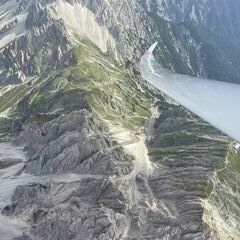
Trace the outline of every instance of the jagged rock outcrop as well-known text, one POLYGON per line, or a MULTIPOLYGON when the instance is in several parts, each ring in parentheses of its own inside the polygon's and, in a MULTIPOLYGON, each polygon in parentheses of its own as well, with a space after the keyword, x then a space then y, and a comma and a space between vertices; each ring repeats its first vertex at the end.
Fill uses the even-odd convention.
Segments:
MULTIPOLYGON (((202 1, 195 3, 191 1, 174 1, 170 2, 162 1, 132 1, 127 3, 120 1, 85 1, 81 0, 75 1, 48 1, 43 0, 39 1, 19 1, 14 10, 21 15, 26 15, 26 19, 22 19, 16 26, 7 31, 9 22, 1 31, 3 38, 11 36, 11 32, 18 34, 10 45, 3 46, 2 51, 6 49, 5 54, 0 53, 1 82, 20 82, 30 77, 45 73, 58 66, 68 65, 71 59, 70 48, 71 37, 64 27, 70 28, 78 34, 89 38, 97 45, 105 51, 112 51, 119 61, 123 58, 133 63, 140 58, 142 53, 141 49, 154 41, 159 40, 159 60, 166 66, 178 72, 232 82, 239 82, 239 71, 238 60, 240 53, 239 44, 238 20, 235 16, 240 5, 225 0, 212 2, 202 1), (92 32, 82 22, 86 22, 86 16, 91 17, 91 22, 95 22, 90 28, 97 28, 92 32), (72 9, 76 7, 82 12, 77 16, 72 9), (19 56, 20 52, 25 53, 26 49, 21 48, 23 44, 27 49, 28 54, 19 56), (22 32, 17 33, 21 26, 22 32)), ((12 19, 13 24, 16 19, 12 19)))
POLYGON ((50 0, 30 1, 0 0, 0 121, 1 139, 9 141, 9 136, 24 148, 28 157, 18 159, 14 153, 10 160, 0 158, 1 180, 9 186, 6 199, 2 192, 5 186, 0 185, 0 230, 8 229, 4 236, 15 236, 10 240, 61 239, 65 240, 124 239, 128 240, 155 239, 189 240, 194 239, 237 239, 239 218, 235 213, 239 205, 237 184, 239 176, 237 148, 228 148, 230 139, 181 107, 167 102, 154 90, 140 79, 138 71, 138 60, 150 43, 159 40, 158 60, 164 65, 178 72, 233 82, 239 82, 239 67, 237 63, 239 52, 239 31, 235 28, 239 20, 233 21, 240 4, 231 2, 202 0, 197 2, 188 0, 180 1, 153 0, 134 1, 80 0, 50 0), (157 100, 158 115, 149 120, 151 110, 157 100), (224 232, 219 230, 219 223, 223 226, 224 232), (214 12, 212 4, 220 11, 214 12))
MULTIPOLYGON (((0 56, 0 80, 1 84, 14 84, 24 82, 34 77, 40 76, 41 74, 45 74, 54 69, 59 69, 68 66, 72 60, 71 45, 69 40, 66 35, 66 30, 61 22, 61 21, 54 20, 47 9, 46 5, 36 1, 28 2, 28 6, 22 7, 26 1, 23 1, 15 8, 19 15, 27 17, 21 17, 21 23, 15 24, 15 28, 10 29, 10 32, 16 32, 20 28, 23 30, 18 35, 1 49, 0 56)), ((4 39, 5 35, 11 34, 5 30, 1 35, 4 39)), ((11 11, 8 15, 12 15, 11 11)))
POLYGON ((65 115, 65 114, 43 125, 39 128, 32 128, 31 126, 27 126, 22 133, 18 141, 25 143, 25 149, 30 155, 29 161, 26 165, 26 171, 35 174, 61 174, 69 172, 78 174, 103 175, 121 175, 128 174, 132 168, 132 161, 130 157, 124 153, 123 149, 108 137, 107 136, 103 126, 93 115, 86 111, 78 111, 65 115))
POLYGON ((89 177, 74 183, 68 184, 64 183, 57 185, 53 184, 49 185, 30 185, 17 188, 13 195, 13 204, 3 210, 3 213, 9 215, 28 215, 33 226, 31 235, 21 238, 24 239, 33 239, 37 238, 42 239, 77 239, 82 240, 89 239, 117 239, 124 233, 127 222, 125 215, 124 215, 127 203, 125 198, 111 182, 103 178, 96 179, 89 177), (27 214, 25 209, 28 208, 27 214), (32 234, 36 236, 32 238, 32 234))

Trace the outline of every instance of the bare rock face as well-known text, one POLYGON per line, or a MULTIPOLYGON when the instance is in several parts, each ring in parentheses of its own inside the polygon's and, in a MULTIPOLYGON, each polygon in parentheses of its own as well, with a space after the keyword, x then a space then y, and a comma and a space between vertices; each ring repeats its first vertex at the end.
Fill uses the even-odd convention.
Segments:
POLYGON ((127 222, 125 215, 126 201, 119 190, 112 185, 108 180, 103 178, 93 179, 90 177, 68 185, 64 183, 56 185, 52 184, 51 186, 46 185, 30 185, 17 188, 13 196, 14 205, 10 207, 6 207, 3 211, 4 214, 19 215, 26 214, 26 207, 33 227, 32 233, 36 238, 43 239, 95 239, 99 238, 104 239, 115 239, 120 237, 125 230, 127 222))
MULTIPOLYGON (((51 70, 60 68, 68 65, 72 59, 70 49, 70 42, 66 35, 66 30, 62 24, 51 17, 47 9, 46 5, 35 1, 26 3, 25 1, 19 1, 17 6, 13 10, 17 11, 19 18, 19 24, 17 18, 9 27, 9 24, 5 26, 1 32, 2 38, 15 34, 16 36, 11 39, 3 47, 0 52, 0 67, 1 71, 0 76, 0 80, 1 84, 14 84, 27 81, 33 77, 35 77, 50 71, 51 70)), ((5 19, 7 21, 13 13, 9 12, 9 17, 5 19)))
MULTIPOLYGON (((26 218, 31 227, 29 232, 25 230, 23 236, 15 239, 96 239, 115 239, 119 238, 125 234, 128 227, 128 200, 126 194, 119 187, 119 183, 124 182, 124 177, 131 173, 133 166, 133 158, 124 152, 123 148, 118 144, 107 136, 107 128, 91 113, 85 110, 71 112, 68 114, 64 114, 57 118, 38 127, 29 125, 25 126, 18 141, 25 144, 25 149, 28 153, 28 160, 25 165, 24 169, 24 174, 34 174, 37 178, 33 178, 35 183, 17 187, 12 195, 11 204, 2 209, 2 215, 8 217, 26 218)), ((18 174, 22 175, 22 170, 18 174)))
POLYGON ((155 167, 152 175, 147 176, 142 172, 132 176, 133 167, 132 160, 118 144, 107 137, 107 130, 104 125, 85 110, 73 112, 59 117, 38 127, 28 126, 21 134, 19 141, 26 143, 26 149, 29 155, 29 159, 25 167, 25 172, 43 176, 39 183, 30 184, 16 188, 12 197, 12 204, 3 209, 2 214, 6 216, 14 216, 27 218, 31 227, 30 232, 23 235, 21 239, 99 239, 155 239, 210 239, 211 231, 202 220, 204 209, 202 200, 207 197, 208 178, 214 168, 223 160, 226 147, 226 138, 219 132, 186 111, 181 107, 172 105, 165 102, 159 102, 160 117, 146 125, 146 131, 150 134, 147 142, 151 158, 155 167), (208 130, 208 136, 202 136, 201 132, 208 130), (219 136, 214 141, 210 136, 219 136))
POLYGON ((30 159, 26 166, 26 171, 35 174, 60 174, 68 172, 81 174, 106 175, 118 175, 127 174, 132 167, 131 158, 124 153, 123 149, 108 137, 104 131, 104 126, 88 112, 83 110, 60 116, 60 117, 41 126, 41 128, 33 128, 30 126, 26 126, 24 131, 21 134, 19 141, 27 143, 25 148, 30 154, 30 159))
POLYGON ((158 60, 165 66, 177 72, 232 82, 239 82, 239 31, 235 29, 238 24, 231 16, 236 16, 240 5, 231 1, 176 1, 156 0, 150 1, 56 0, 0 0, 0 128, 1 132, 0 141, 13 141, 24 147, 27 157, 23 159, 10 153, 11 158, 4 156, 0 163, 0 180, 8 186, 0 185, 0 228, 15 233, 5 240, 60 240, 144 240, 167 239, 175 240, 236 239, 239 235, 238 202, 239 198, 237 184, 239 177, 236 152, 237 148, 229 153, 225 162, 231 140, 180 106, 169 103, 140 79, 138 71, 138 60, 150 43, 159 40, 158 60), (151 106, 157 106, 158 115, 149 120, 151 106), (224 231, 219 231, 219 222, 224 224, 224 231), (5 223, 11 223, 8 229, 5 223), (6 201, 3 191, 7 193, 6 201), (214 12, 215 5, 218 11, 214 12))
MULTIPOLYGON (((99 46, 104 46, 104 51, 112 52, 117 59, 134 64, 138 61, 142 53, 141 48, 145 48, 158 39, 160 47, 158 55, 162 64, 178 72, 232 82, 239 82, 239 73, 238 58, 240 50, 238 46, 240 37, 238 29, 237 9, 239 9, 239 4, 224 0, 211 2, 202 0, 197 3, 188 0, 180 2, 176 1, 132 1, 128 3, 121 1, 87 1, 83 0, 73 1, 54 0, 27 1, 23 0, 15 3, 13 0, 9 2, 13 7, 9 14, 1 20, 4 26, 0 31, 0 35, 3 39, 0 45, 0 84, 23 82, 32 77, 47 73, 53 69, 59 69, 70 65, 72 60, 71 45, 77 41, 72 39, 71 32, 75 32, 75 36, 83 34, 80 38, 88 37, 99 46), (86 21, 84 16, 80 17, 74 14, 73 8, 80 8, 84 10, 81 14, 91 16, 91 21, 96 23, 97 29, 94 34, 81 22, 86 21), (64 4, 61 15, 57 7, 60 3, 64 4), (79 24, 84 29, 76 30, 79 24)), ((2 3, 5 8, 9 3, 2 3)))

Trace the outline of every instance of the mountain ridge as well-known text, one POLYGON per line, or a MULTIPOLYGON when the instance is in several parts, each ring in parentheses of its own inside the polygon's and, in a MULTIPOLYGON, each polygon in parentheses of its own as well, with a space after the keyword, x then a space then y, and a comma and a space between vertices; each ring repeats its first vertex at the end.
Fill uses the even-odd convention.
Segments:
MULTIPOLYGON (((17 155, 10 155, 10 165, 5 168, 7 156, 0 157, 0 170, 9 186, 10 193, 7 199, 1 199, 0 229, 4 230, 8 239, 20 240, 39 239, 166 239, 224 239, 228 236, 236 240, 240 230, 237 228, 239 211, 237 182, 239 178, 238 160, 239 156, 237 149, 230 139, 188 111, 165 98, 158 92, 141 79, 139 72, 139 58, 154 40, 159 40, 158 56, 161 63, 177 72, 200 76, 211 76, 219 80, 239 82, 238 68, 228 69, 229 63, 219 72, 219 64, 211 64, 222 55, 222 66, 231 59, 237 59, 238 47, 234 53, 219 52, 220 44, 211 29, 202 30, 208 23, 199 24, 195 17, 183 22, 178 20, 173 13, 177 14, 178 2, 152 1, 153 6, 146 6, 150 1, 96 1, 74 0, 8 1, 0 0, 0 55, 0 124, 1 142, 15 142, 14 146, 9 149, 17 155), (8 229, 5 223, 12 219, 23 221, 23 228, 16 233, 13 225, 8 229), (3 40, 17 29, 22 31, 12 39, 3 40), (26 155, 25 159, 16 156, 21 156, 23 150, 26 155), (94 33, 87 28, 88 24, 94 29, 94 33), (18 151, 16 144, 25 147, 18 151), (80 11, 82 16, 76 15, 75 10, 80 11), (66 16, 63 8, 69 10, 66 16), (78 20, 83 22, 76 27, 78 20), (205 53, 208 61, 204 62, 205 53), (24 24, 24 32, 20 27, 24 24)), ((181 1, 186 4, 182 9, 188 14, 191 1, 181 1)), ((6 189, 2 186, 0 195, 4 196, 6 189)), ((1 145, 2 150, 9 147, 1 145)), ((206 0, 200 3, 210 3, 206 0)), ((204 12, 203 4, 200 10, 204 12)))

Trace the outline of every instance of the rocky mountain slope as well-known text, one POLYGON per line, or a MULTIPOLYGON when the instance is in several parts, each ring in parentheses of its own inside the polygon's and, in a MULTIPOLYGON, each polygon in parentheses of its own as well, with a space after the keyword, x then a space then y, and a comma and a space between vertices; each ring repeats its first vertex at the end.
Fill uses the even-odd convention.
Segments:
POLYGON ((157 0, 153 1, 77 0, 17 0, 0 0, 0 181, 0 239, 64 239, 175 239, 238 239, 239 233, 239 160, 238 145, 230 139, 181 107, 164 98, 142 80, 138 72, 139 58, 152 41, 159 41, 158 57, 161 63, 177 72, 208 77, 231 82, 240 82, 238 61, 240 33, 236 27, 240 20, 236 17, 239 4, 232 1, 171 1, 157 0))

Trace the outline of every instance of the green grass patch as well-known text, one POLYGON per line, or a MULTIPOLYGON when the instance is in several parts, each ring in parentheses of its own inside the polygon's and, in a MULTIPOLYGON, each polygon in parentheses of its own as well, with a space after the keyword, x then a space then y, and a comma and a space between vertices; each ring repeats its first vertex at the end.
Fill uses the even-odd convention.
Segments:
POLYGON ((232 151, 231 149, 229 152, 228 159, 230 166, 229 164, 229 168, 240 173, 240 153, 232 151))
POLYGON ((25 95, 18 105, 17 113, 22 117, 27 118, 31 121, 36 121, 37 113, 42 114, 55 113, 55 110, 65 112, 84 108, 91 109, 97 115, 114 123, 121 124, 127 128, 133 130, 138 130, 144 124, 145 120, 151 116, 151 108, 152 102, 150 97, 138 90, 135 80, 130 74, 127 69, 124 69, 120 62, 117 62, 110 53, 102 53, 98 48, 88 41, 83 40, 80 44, 73 49, 74 59, 73 65, 46 77, 41 77, 35 80, 29 90, 29 94, 25 95))

